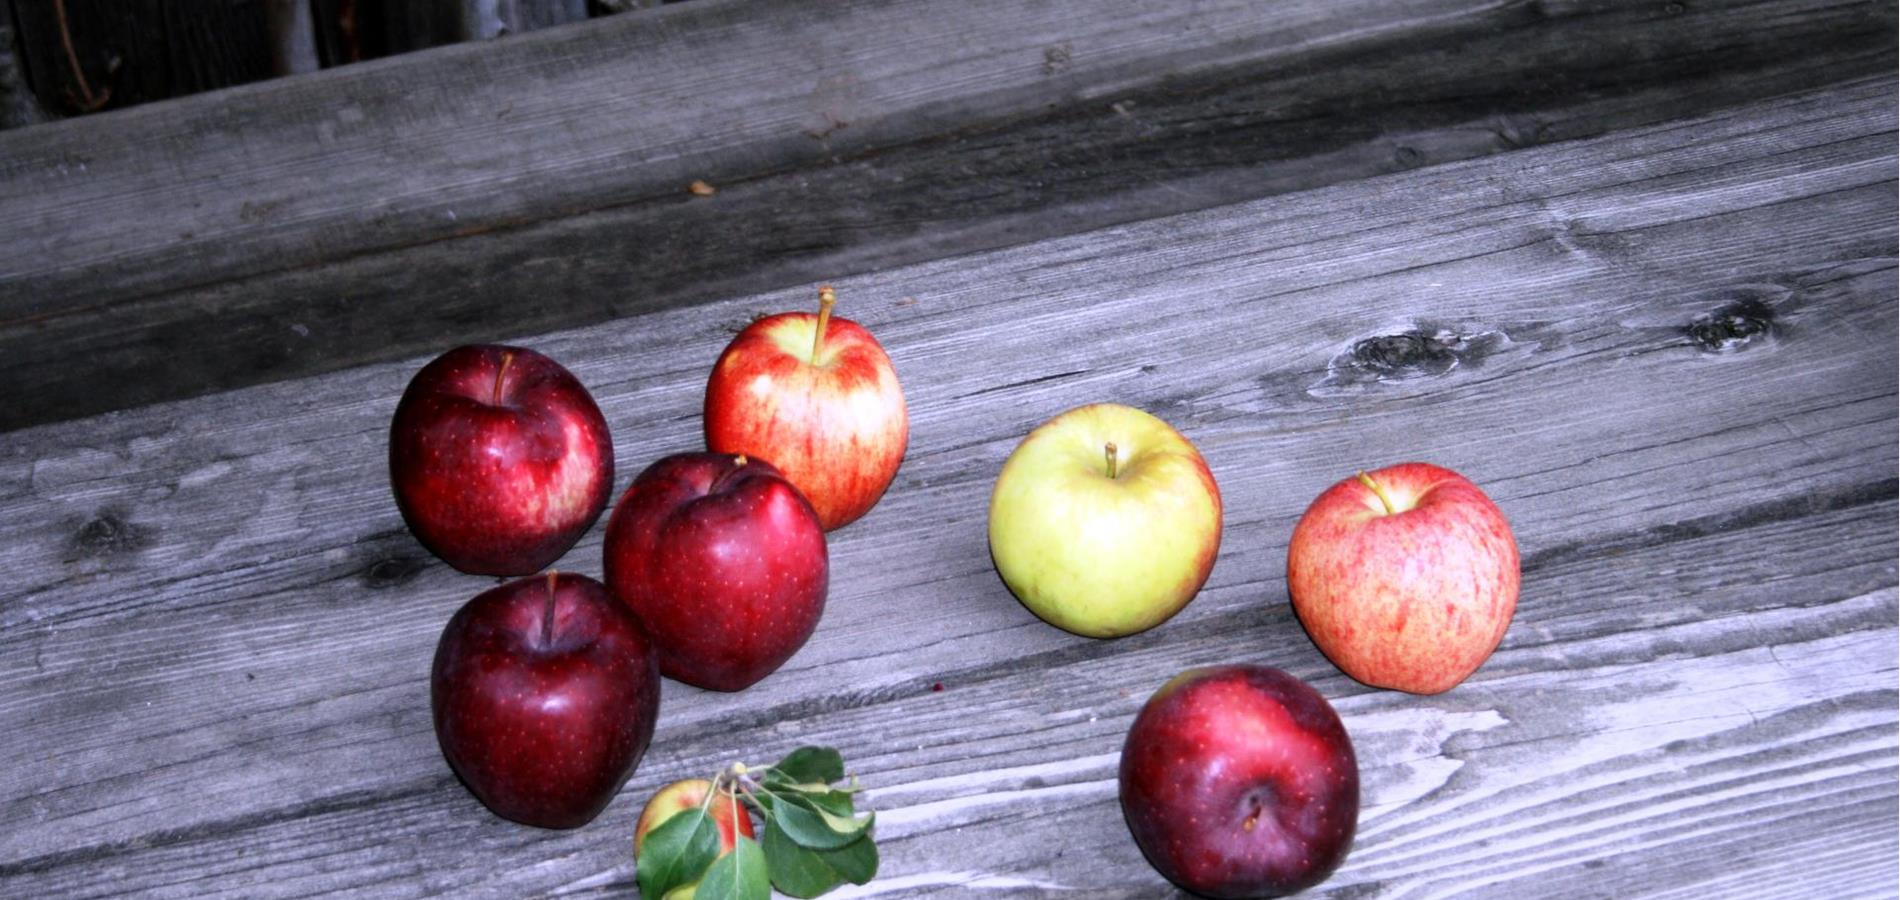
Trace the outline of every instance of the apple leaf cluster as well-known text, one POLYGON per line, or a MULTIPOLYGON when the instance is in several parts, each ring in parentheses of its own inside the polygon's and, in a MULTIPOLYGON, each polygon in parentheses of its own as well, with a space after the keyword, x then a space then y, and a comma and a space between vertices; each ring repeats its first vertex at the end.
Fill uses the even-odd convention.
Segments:
POLYGON ((857 814, 854 797, 859 789, 854 779, 844 787, 834 784, 845 779, 842 757, 834 748, 800 747, 775 765, 758 770, 737 764, 717 774, 702 806, 670 817, 646 836, 636 858, 638 887, 644 900, 670 900, 688 894, 697 900, 768 900, 772 887, 791 897, 817 897, 847 881, 862 886, 875 876, 879 859, 871 831, 875 813, 857 814), (742 803, 760 815, 765 827, 760 841, 738 834, 730 852, 721 855, 719 830, 709 806, 714 803, 742 803))

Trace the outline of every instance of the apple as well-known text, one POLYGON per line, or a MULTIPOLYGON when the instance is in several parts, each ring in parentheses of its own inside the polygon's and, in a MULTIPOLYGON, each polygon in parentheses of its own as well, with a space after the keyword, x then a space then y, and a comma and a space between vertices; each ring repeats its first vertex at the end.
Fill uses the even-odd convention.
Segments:
POLYGON ((635 770, 653 735, 661 695, 656 655, 635 618, 596 580, 575 574, 551 573, 506 583, 476 596, 451 617, 437 646, 431 680, 434 728, 443 754, 456 774, 482 803, 502 818, 543 828, 576 828, 596 818, 635 770))
POLYGON ((776 468, 760 459, 717 453, 682 453, 660 459, 639 474, 614 508, 604 542, 606 582, 616 597, 633 611, 654 641, 662 674, 694 686, 721 691, 740 691, 775 671, 807 641, 820 619, 828 587, 828 557, 824 530, 810 504, 776 468))
POLYGON ((708 779, 686 779, 666 785, 649 800, 637 821, 635 835, 635 853, 637 858, 647 833, 679 813, 704 806, 719 833, 721 855, 731 851, 739 836, 756 838, 754 826, 744 804, 729 790, 722 790, 719 796, 707 801, 713 785, 708 779))
POLYGON ((883 495, 901 464, 908 442, 908 415, 904 396, 888 355, 870 332, 855 322, 830 315, 836 296, 827 286, 821 289, 819 313, 783 313, 759 319, 743 330, 722 352, 709 379, 704 400, 704 427, 708 450, 770 461, 807 498, 827 532, 863 516, 883 495))
POLYGON ((1091 638, 1125 636, 1156 626, 1182 609, 1202 587, 1217 557, 1222 531, 1222 500, 1214 478, 1194 446, 1166 423, 1145 411, 1118 404, 1095 404, 1068 410, 1033 430, 1008 457, 995 483, 989 510, 989 545, 996 568, 1009 589, 1031 611, 1054 626, 1091 638))
POLYGON ((453 348, 423 367, 410 382, 395 410, 389 441, 390 480, 401 515, 421 544, 450 565, 469 574, 513 576, 537 573, 564 554, 601 514, 612 492, 613 450, 608 426, 591 396, 576 378, 556 362, 532 350, 495 344, 453 348))
POLYGON ((1335 711, 1319 693, 1299 679, 1280 670, 1254 665, 1228 665, 1189 670, 1166 683, 1145 703, 1127 735, 1119 765, 1120 802, 1132 836, 1150 863, 1167 879, 1185 890, 1216 898, 1274 897, 1298 892, 1323 882, 1347 856, 1355 833, 1360 801, 1359 772, 1351 740, 1335 711))
POLYGON ((1483 664, 1500 643, 1513 617, 1520 584, 1519 552, 1504 514, 1476 485, 1454 471, 1423 463, 1408 463, 1357 475, 1335 484, 1314 500, 1297 524, 1289 544, 1287 562, 1289 594, 1298 617, 1319 649, 1346 674, 1371 686, 1435 695, 1456 686, 1483 664))

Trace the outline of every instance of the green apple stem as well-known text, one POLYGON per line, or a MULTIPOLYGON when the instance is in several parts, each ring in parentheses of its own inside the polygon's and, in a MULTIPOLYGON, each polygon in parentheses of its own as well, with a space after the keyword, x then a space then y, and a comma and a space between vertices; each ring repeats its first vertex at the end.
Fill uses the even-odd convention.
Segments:
POLYGON ((1357 478, 1378 497, 1385 510, 1387 515, 1395 514, 1397 510, 1390 497, 1381 485, 1364 472, 1357 473, 1357 478))
POLYGON ((551 644, 556 602, 556 583, 558 576, 558 570, 549 569, 547 581, 548 592, 544 607, 541 625, 541 645, 545 648, 551 644))
POLYGON ((835 291, 831 286, 827 285, 819 288, 820 309, 815 332, 811 360, 811 365, 818 365, 831 314, 836 302, 835 291))
POLYGON ((492 405, 499 407, 502 403, 502 394, 504 377, 514 358, 515 354, 511 351, 505 351, 503 355, 495 380, 492 398, 492 405))
POLYGON ((1104 447, 1107 477, 1113 479, 1118 477, 1118 456, 1116 443, 1110 442, 1105 442, 1104 447))

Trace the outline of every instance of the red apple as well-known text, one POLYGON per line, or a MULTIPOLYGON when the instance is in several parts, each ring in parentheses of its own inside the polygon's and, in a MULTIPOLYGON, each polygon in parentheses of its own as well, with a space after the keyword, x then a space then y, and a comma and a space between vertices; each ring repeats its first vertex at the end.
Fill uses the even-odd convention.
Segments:
POLYGON ((390 477, 397 504, 408 526, 425 547, 457 569, 472 574, 507 576, 537 573, 564 554, 599 516, 612 492, 613 450, 608 426, 587 390, 566 369, 540 353, 517 347, 486 345, 457 347, 429 363, 413 377, 396 408, 389 443, 390 477))
POLYGON ((828 556, 823 529, 807 500, 771 465, 755 458, 712 453, 683 453, 660 459, 640 474, 619 501, 609 521, 604 544, 606 581, 615 596, 634 612, 655 642, 663 675, 703 688, 725 691, 743 690, 777 669, 807 641, 821 616, 828 586, 828 556))
POLYGON ((474 597, 451 618, 437 646, 431 681, 434 727, 443 753, 453 770, 484 805, 503 818, 545 828, 573 828, 586 824, 601 812, 636 768, 653 735, 661 693, 656 657, 635 619, 595 580, 580 575, 551 573, 502 585, 474 597))
POLYGON ((647 833, 679 813, 704 806, 719 832, 721 854, 731 851, 739 836, 756 838, 754 826, 744 804, 729 790, 724 790, 709 802, 707 798, 713 784, 708 779, 688 779, 674 782, 664 787, 649 800, 636 823, 635 852, 637 857, 647 833))
POLYGON ((835 298, 829 287, 821 289, 820 313, 784 313, 760 319, 742 331, 722 353, 710 377, 705 395, 704 422, 708 450, 768 460, 808 499, 826 530, 834 530, 862 516, 879 500, 896 474, 908 444, 908 417, 904 397, 890 359, 874 337, 857 323, 830 315, 835 298))
POLYGON ((1259 666, 1233 665, 1190 670, 1169 681, 1147 701, 1131 728, 1120 759, 1120 802, 1134 839, 1151 864, 1170 881, 1188 891, 1216 898, 1274 897, 1300 891, 1323 882, 1347 856, 1356 828, 1360 800, 1358 767, 1350 739, 1335 711, 1317 691, 1286 672, 1259 666))
POLYGON ((1288 586, 1296 613, 1319 649, 1345 673, 1366 684, 1422 694, 1445 692, 1463 681, 1491 655, 1509 628, 1519 592, 1519 553, 1504 514, 1477 486, 1454 471, 1423 463, 1407 463, 1363 474, 1334 484, 1311 504, 1294 530, 1288 550, 1288 586))

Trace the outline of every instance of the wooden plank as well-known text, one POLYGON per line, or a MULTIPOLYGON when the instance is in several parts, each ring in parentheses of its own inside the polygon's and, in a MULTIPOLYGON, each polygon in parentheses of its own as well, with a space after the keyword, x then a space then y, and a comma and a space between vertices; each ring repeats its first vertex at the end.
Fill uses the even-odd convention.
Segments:
MULTIPOLYGON (((481 813, 440 762, 427 721, 425 665, 442 620, 479 586, 426 558, 399 526, 381 470, 390 407, 418 359, 14 433, 0 448, 0 541, 12 548, 16 590, 0 608, 0 732, 0 817, 33 825, 0 834, 0 894, 117 890, 250 895, 366 888, 397 894, 625 891, 629 824, 648 791, 735 753, 766 756, 806 740, 840 745, 874 791, 889 851, 873 894, 919 894, 948 884, 1142 897, 1159 889, 1115 814, 1108 772, 1131 714, 1162 678, 1192 664, 1247 658, 1292 669, 1339 701, 1368 771, 1366 836, 1336 882, 1337 892, 1611 884, 1734 894, 1783 882, 1867 895, 1889 878, 1894 821, 1895 183, 1891 83, 1883 78, 1756 104, 1725 114, 841 280, 840 296, 891 348, 913 405, 913 450, 887 500, 833 542, 835 582, 825 622, 798 658, 752 692, 721 696, 668 685, 655 750, 603 820, 576 833, 529 833, 481 813), (1348 466, 1424 456, 1470 473, 1505 506, 1527 555, 1525 605, 1502 653, 1468 686, 1431 700, 1366 691, 1335 673, 1302 637, 1283 600, 1284 540, 1303 504, 1348 466), (1044 627, 1007 596, 983 554, 984 503, 997 466, 1027 427, 1072 404, 1106 397, 1155 409, 1202 446, 1228 500, 1227 543, 1207 589, 1174 623, 1121 642, 1089 642, 1044 627)), ((534 338, 591 386, 617 430, 620 471, 697 444, 699 387, 725 337, 755 311, 807 304, 805 290, 775 292, 534 338)), ((597 572, 598 530, 561 565, 597 572)))
POLYGON ((439 343, 558 328, 897 265, 1664 120, 1894 69, 1891 5, 1775 1, 1699 4, 1670 16, 1649 7, 1446 6, 1353 8, 1289 2, 1265 15, 1257 6, 1189 6, 1162 22, 1100 6, 1099 17, 887 2, 820 17, 770 4, 679 17, 690 4, 624 24, 520 39, 488 56, 425 58, 232 96, 181 119, 125 123, 125 129, 179 128, 141 143, 136 159, 101 158, 106 135, 48 132, 0 182, 21 187, 18 201, 0 200, 0 226, 36 236, 0 253, 0 377, 17 399, 0 407, 0 430, 413 354, 439 343), (964 55, 965 15, 1011 32, 1011 55, 952 66, 932 54, 964 55), (683 82, 668 95, 723 105, 690 116, 626 89, 638 64, 683 82), (851 107, 852 127, 832 131, 812 111, 834 100, 851 107), (701 200, 681 190, 694 177, 714 181, 721 193, 701 200), (448 78, 459 92, 446 100, 416 88, 448 78), (811 45, 858 47, 848 56, 807 53, 811 45), (733 52, 705 61, 700 48, 715 41, 733 52), (331 93, 366 99, 340 111, 331 93))

